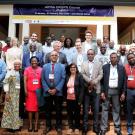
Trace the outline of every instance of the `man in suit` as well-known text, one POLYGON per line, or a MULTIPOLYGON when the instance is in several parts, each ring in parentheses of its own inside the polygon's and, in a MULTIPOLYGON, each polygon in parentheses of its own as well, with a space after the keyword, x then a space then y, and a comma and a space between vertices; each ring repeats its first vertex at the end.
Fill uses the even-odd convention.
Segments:
POLYGON ((59 63, 57 63, 58 56, 58 52, 54 51, 53 50, 50 54, 50 58, 51 62, 46 64, 43 66, 42 75, 42 81, 43 91, 45 99, 46 107, 46 129, 45 134, 46 134, 50 131, 52 127, 51 122, 51 114, 53 106, 53 102, 55 106, 56 116, 56 129, 58 133, 58 134, 62 134, 62 130, 61 132, 62 126, 62 118, 61 111, 62 111, 63 87, 65 80, 65 68, 63 64, 59 63))
POLYGON ((99 62, 94 60, 95 54, 94 50, 90 49, 89 49, 87 53, 88 61, 84 62, 81 67, 81 72, 86 83, 86 89, 84 93, 84 104, 83 111, 84 109, 83 116, 84 114, 83 121, 83 134, 87 134, 88 130, 88 115, 90 103, 91 99, 92 100, 93 114, 93 131, 98 134, 99 132, 99 123, 98 118, 99 108, 100 92, 100 80, 102 79, 103 73, 102 68, 102 64, 99 62))
POLYGON ((101 135, 105 135, 108 127, 108 115, 110 103, 111 100, 112 102, 112 112, 115 129, 115 131, 117 134, 118 135, 122 135, 120 127, 120 107, 119 96, 121 101, 123 101, 125 98, 125 87, 126 89, 125 79, 126 79, 124 67, 118 64, 118 58, 117 53, 115 53, 115 52, 110 55, 110 64, 107 64, 103 66, 103 77, 101 85, 102 85, 101 92, 101 97, 103 101, 102 104, 102 109, 101 124, 100 129, 101 127, 101 135))
MULTIPOLYGON (((67 65, 67 60, 66 55, 61 52, 60 53, 61 46, 61 42, 59 41, 53 41, 52 43, 54 51, 56 51, 58 53, 58 57, 57 62, 58 62, 65 65, 66 68, 67 65)), ((47 63, 51 62, 50 55, 52 53, 47 53, 45 59, 45 63, 47 63)))
POLYGON ((25 53, 23 56, 22 64, 22 68, 24 69, 29 66, 30 66, 30 59, 32 56, 36 56, 39 60, 39 64, 42 68, 43 64, 43 53, 41 52, 37 52, 36 49, 36 44, 35 43, 31 43, 29 46, 29 48, 30 52, 25 53))
POLYGON ((119 56, 119 60, 118 58, 119 61, 119 64, 125 66, 123 65, 128 64, 126 53, 126 46, 125 45, 121 45, 119 49, 119 54, 120 52, 119 56))

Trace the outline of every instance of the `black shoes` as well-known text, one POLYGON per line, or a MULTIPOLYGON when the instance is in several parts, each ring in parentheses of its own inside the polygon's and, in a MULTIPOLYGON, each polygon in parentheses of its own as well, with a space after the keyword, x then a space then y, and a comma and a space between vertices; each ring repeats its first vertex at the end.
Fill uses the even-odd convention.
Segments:
POLYGON ((115 131, 117 135, 122 135, 121 131, 115 131))
POLYGON ((57 130, 57 135, 62 135, 62 130, 63 129, 59 128, 57 130))
POLYGON ((106 130, 101 130, 99 134, 100 135, 105 135, 106 134, 106 130))
POLYGON ((48 134, 51 130, 51 127, 45 127, 47 128, 43 131, 43 135, 47 135, 47 132, 48 134))

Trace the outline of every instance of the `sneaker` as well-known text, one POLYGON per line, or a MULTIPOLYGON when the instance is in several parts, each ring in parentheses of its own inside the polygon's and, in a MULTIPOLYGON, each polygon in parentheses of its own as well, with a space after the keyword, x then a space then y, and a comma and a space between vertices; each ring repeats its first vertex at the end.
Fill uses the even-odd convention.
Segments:
POLYGON ((127 129, 128 135, 132 135, 133 130, 132 127, 127 127, 127 129))
POLYGON ((73 129, 69 128, 71 129, 68 129, 66 134, 69 135, 71 135, 73 131, 73 129))
POLYGON ((74 132, 75 135, 79 135, 79 129, 75 129, 74 132))

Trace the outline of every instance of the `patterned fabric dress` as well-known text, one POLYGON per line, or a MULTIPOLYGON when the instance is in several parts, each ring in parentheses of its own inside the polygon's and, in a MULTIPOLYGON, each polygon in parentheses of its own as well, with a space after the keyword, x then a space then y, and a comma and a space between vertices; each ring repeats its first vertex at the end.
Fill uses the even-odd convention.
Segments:
POLYGON ((15 130, 20 128, 22 125, 23 124, 21 119, 19 117, 19 101, 20 87, 19 89, 20 85, 20 76, 19 72, 18 72, 14 70, 10 70, 12 71, 8 71, 4 81, 5 84, 4 85, 5 92, 8 92, 10 96, 10 98, 8 102, 6 101, 5 100, 5 104, 2 118, 1 125, 2 128, 6 128, 15 130))

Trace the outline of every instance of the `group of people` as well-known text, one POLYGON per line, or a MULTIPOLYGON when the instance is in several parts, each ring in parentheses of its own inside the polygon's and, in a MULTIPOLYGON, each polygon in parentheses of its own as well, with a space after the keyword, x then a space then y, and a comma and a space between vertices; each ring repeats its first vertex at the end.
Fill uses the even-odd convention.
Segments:
POLYGON ((62 102, 66 100, 68 117, 69 129, 67 130, 67 134, 79 134, 81 128, 80 125, 80 115, 81 105, 83 108, 83 114, 82 133, 86 135, 89 130, 89 112, 91 108, 93 112, 93 130, 96 134, 105 135, 108 130, 108 115, 111 102, 112 106, 112 113, 116 135, 122 135, 120 117, 120 106, 121 102, 126 102, 127 130, 128 135, 132 135, 133 131, 133 112, 135 100, 135 52, 132 48, 130 51, 126 51, 126 46, 122 45, 120 46, 119 50, 116 49, 113 41, 109 41, 109 38, 105 36, 102 43, 101 39, 97 39, 95 43, 93 40, 93 35, 91 31, 87 30, 85 33, 85 40, 82 44, 80 37, 75 40, 75 47, 71 38, 64 38, 63 34, 60 41, 50 36, 46 38, 45 46, 38 42, 37 33, 32 33, 31 37, 25 36, 23 45, 19 46, 17 38, 8 38, 6 46, 2 48, 0 62, 0 92, 4 87, 5 95, 5 103, 0 127, 8 129, 8 131, 13 132, 20 130, 23 125, 24 111, 28 112, 29 125, 28 132, 38 132, 38 123, 40 107, 44 106, 45 111, 46 127, 44 131, 44 135, 50 132, 52 128, 52 111, 56 111, 56 130, 59 135, 62 135, 62 102), (101 122, 99 119, 99 113, 100 104, 102 105, 101 122), (33 120, 33 114, 34 116, 34 123, 33 120))

